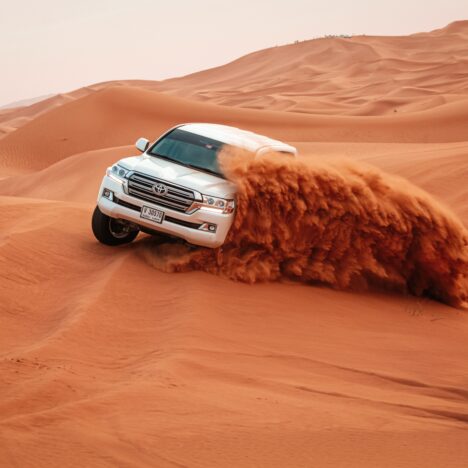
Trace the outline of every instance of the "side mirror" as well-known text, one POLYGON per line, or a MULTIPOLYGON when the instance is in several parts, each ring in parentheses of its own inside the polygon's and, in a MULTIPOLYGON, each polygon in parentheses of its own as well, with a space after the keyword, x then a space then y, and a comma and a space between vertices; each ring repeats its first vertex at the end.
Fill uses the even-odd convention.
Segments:
POLYGON ((135 146, 140 152, 144 152, 148 149, 149 143, 150 143, 148 139, 144 138, 139 138, 136 142, 135 146))

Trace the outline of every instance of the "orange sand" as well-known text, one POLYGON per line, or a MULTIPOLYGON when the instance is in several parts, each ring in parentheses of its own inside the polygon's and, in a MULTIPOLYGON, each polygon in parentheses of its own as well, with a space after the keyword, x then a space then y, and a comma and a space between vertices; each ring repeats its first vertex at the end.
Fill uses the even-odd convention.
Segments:
MULTIPOLYGON (((318 40, 257 52, 222 67, 166 82, 124 82, 100 84, 23 108, 0 110, 0 465, 26 467, 74 466, 307 467, 468 467, 468 317, 466 311, 423 298, 384 292, 340 292, 327 287, 286 281, 248 285, 203 272, 165 273, 154 268, 146 256, 152 242, 145 238, 121 249, 100 246, 92 236, 89 223, 103 169, 118 158, 136 153, 130 145, 142 134, 152 139, 171 124, 186 121, 213 121, 236 125, 292 142, 313 162, 318 158, 331 163, 344 156, 357 162, 365 162, 407 179, 441 201, 444 214, 451 210, 468 225, 468 77, 467 72, 468 22, 458 22, 438 31, 405 37, 364 37, 318 40)), ((455 247, 447 236, 446 248, 455 247)))

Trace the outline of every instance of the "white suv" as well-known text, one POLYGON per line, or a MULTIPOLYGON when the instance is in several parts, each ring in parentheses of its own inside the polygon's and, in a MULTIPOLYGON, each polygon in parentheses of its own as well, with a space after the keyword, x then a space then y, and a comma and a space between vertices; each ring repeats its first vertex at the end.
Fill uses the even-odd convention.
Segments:
POLYGON ((294 147, 251 132, 223 125, 201 123, 182 124, 169 130, 151 145, 147 139, 140 137, 135 146, 144 154, 122 159, 107 170, 99 190, 97 205, 92 218, 92 227, 95 237, 101 242, 108 245, 118 245, 133 241, 140 230, 150 234, 163 234, 182 239, 192 244, 213 248, 222 245, 232 224, 235 210, 236 187, 233 183, 225 179, 218 165, 217 155, 224 145, 238 147, 259 154, 275 151, 295 156, 297 152, 294 147))

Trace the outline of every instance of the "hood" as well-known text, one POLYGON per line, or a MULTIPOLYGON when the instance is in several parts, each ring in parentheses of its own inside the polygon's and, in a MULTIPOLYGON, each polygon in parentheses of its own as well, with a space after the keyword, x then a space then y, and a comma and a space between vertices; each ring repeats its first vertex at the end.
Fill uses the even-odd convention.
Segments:
POLYGON ((150 156, 143 154, 144 155, 124 158, 119 161, 125 168, 139 172, 191 189, 195 190, 203 194, 224 198, 232 198, 236 192, 235 185, 231 182, 222 178, 159 158, 150 156))

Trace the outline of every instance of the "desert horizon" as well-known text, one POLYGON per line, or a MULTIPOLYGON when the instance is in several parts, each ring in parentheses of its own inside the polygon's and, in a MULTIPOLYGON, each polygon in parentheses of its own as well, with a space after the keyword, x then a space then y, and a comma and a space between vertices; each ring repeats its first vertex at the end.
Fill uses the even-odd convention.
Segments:
POLYGON ((468 465, 468 229, 468 20, 459 20, 428 32, 405 35, 350 35, 303 40, 258 50, 216 67, 173 78, 106 81, 0 108, 0 354, 0 465, 7 467, 77 466, 98 467, 351 467, 464 468, 468 465), (218 154, 223 179, 236 187, 234 221, 222 247, 198 247, 141 232, 133 243, 112 247, 97 242, 90 227, 101 181, 109 167, 124 158, 140 154, 133 144, 142 136, 154 143, 168 129, 189 121, 225 125, 268 136, 298 150, 296 158, 280 149, 261 155, 228 147, 218 154))

